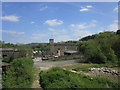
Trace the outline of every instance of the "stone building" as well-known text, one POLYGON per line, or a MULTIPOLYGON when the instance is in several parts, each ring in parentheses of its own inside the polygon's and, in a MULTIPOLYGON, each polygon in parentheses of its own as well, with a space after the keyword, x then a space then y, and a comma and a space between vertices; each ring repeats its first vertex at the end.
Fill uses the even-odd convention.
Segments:
POLYGON ((72 54, 73 53, 77 53, 78 51, 78 47, 79 45, 78 44, 68 43, 54 43, 54 39, 49 39, 50 47, 50 52, 54 55, 59 56, 63 56, 68 53, 68 54, 71 53, 72 54))
POLYGON ((9 57, 18 58, 19 56, 19 50, 14 48, 2 48, 1 47, 0 52, 2 52, 2 57, 11 56, 9 57))
POLYGON ((0 48, 0 52, 1 52, 3 58, 6 57, 10 57, 14 59, 16 58, 27 57, 32 57, 27 54, 29 53, 25 53, 25 50, 20 50, 16 48, 0 48))

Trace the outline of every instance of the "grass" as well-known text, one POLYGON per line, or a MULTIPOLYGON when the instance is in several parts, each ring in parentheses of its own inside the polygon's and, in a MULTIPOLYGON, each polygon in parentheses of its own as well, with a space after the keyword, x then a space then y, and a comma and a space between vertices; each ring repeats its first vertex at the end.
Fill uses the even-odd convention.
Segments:
POLYGON ((71 71, 63 70, 62 68, 58 67, 54 67, 48 71, 42 71, 40 74, 40 78, 41 78, 40 80, 42 88, 116 88, 120 87, 120 85, 119 85, 116 83, 110 80, 109 78, 96 76, 87 76, 83 74, 78 74, 70 72, 71 71))
POLYGON ((101 73, 97 75, 98 74, 92 74, 88 72, 88 68, 92 68, 93 67, 97 68, 104 67, 111 68, 115 70, 120 71, 120 68, 118 66, 110 64, 91 64, 83 63, 85 64, 81 63, 78 63, 80 64, 75 64, 67 66, 61 66, 61 68, 65 68, 67 70, 74 70, 78 72, 81 71, 84 73, 87 73, 89 75, 96 76, 96 75, 100 77, 106 78, 106 77, 110 79, 114 82, 115 82, 119 83, 118 78, 120 77, 113 75, 107 74, 103 74, 101 73))
POLYGON ((62 68, 64 68, 68 70, 69 70, 81 71, 88 72, 88 68, 94 68, 92 67, 97 68, 103 67, 112 68, 116 70, 119 70, 120 68, 119 69, 116 65, 106 64, 89 64, 85 63, 81 63, 79 64, 75 64, 67 66, 63 66, 62 68))

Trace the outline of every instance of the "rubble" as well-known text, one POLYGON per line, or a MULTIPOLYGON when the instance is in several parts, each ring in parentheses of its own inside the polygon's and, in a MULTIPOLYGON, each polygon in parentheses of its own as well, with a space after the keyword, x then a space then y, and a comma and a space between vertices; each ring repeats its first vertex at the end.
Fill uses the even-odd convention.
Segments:
POLYGON ((120 72, 117 71, 110 68, 103 67, 99 68, 93 68, 95 67, 91 68, 88 68, 89 72, 96 73, 102 73, 115 75, 120 76, 120 72))

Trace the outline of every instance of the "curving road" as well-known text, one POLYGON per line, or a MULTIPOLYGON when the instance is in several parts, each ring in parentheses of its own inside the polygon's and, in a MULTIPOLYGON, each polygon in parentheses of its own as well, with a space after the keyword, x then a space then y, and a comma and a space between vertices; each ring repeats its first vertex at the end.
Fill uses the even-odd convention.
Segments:
POLYGON ((34 67, 45 67, 56 66, 60 66, 69 64, 80 63, 80 60, 76 59, 78 60, 73 60, 59 61, 42 61, 34 62, 34 67))

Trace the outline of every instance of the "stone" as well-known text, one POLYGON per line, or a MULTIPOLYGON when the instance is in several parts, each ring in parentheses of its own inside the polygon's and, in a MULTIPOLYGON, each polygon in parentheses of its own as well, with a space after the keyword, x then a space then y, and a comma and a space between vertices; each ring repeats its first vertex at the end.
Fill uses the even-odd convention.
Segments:
POLYGON ((91 68, 88 68, 89 72, 96 73, 96 74, 103 73, 107 74, 118 75, 116 76, 120 75, 120 72, 119 72, 115 70, 113 70, 110 68, 103 67, 99 68, 93 68, 95 67, 91 68))

